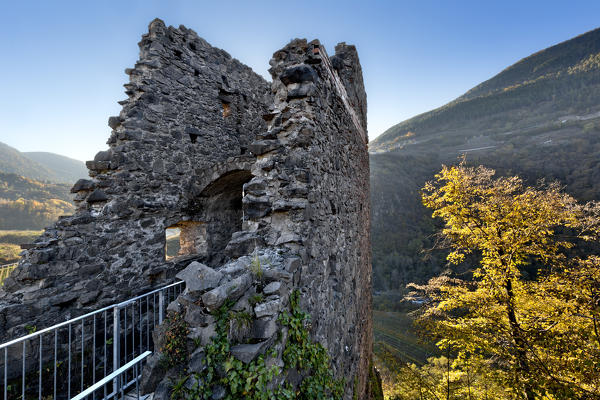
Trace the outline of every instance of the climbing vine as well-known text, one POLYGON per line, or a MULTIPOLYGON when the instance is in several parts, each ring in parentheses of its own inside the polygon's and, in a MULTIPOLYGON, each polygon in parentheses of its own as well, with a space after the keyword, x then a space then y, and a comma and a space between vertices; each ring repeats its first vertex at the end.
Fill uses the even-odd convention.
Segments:
MULTIPOLYGON (((227 303, 216 311, 216 334, 205 348, 205 368, 202 374, 192 374, 182 378, 176 384, 172 393, 172 400, 209 400, 217 390, 225 392, 224 399, 275 400, 281 399, 294 400, 337 400, 343 397, 343 380, 336 380, 333 375, 328 354, 322 345, 311 341, 306 325, 310 316, 299 309, 299 292, 295 290, 290 297, 290 310, 282 313, 278 320, 282 326, 288 328, 288 339, 283 353, 284 371, 293 368, 297 369, 304 377, 298 388, 294 389, 289 383, 277 388, 270 387, 274 379, 282 374, 278 365, 268 365, 263 354, 246 364, 234 357, 231 353, 227 332, 229 326, 231 302, 227 303), (191 384, 185 384, 191 379, 191 384)), ((272 348, 267 355, 273 357, 277 356, 276 350, 272 348)))
POLYGON ((301 384, 295 399, 340 399, 343 394, 344 383, 342 379, 336 380, 330 367, 330 360, 326 350, 320 343, 311 341, 309 333, 305 324, 310 321, 310 316, 301 310, 299 305, 300 293, 296 290, 290 295, 290 311, 283 312, 279 317, 280 325, 288 327, 288 339, 283 354, 283 360, 286 368, 294 368, 307 373, 301 384))

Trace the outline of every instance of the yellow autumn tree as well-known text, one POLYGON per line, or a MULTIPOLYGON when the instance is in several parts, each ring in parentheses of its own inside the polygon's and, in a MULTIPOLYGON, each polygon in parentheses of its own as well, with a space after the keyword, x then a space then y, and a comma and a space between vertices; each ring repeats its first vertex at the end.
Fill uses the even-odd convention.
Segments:
POLYGON ((448 259, 450 263, 472 262, 472 277, 462 280, 455 277, 434 280, 427 287, 420 287, 431 301, 420 318, 420 322, 436 338, 438 346, 455 354, 457 360, 494 370, 494 379, 509 391, 508 398, 527 399, 600 399, 600 257, 584 253, 592 247, 585 241, 598 242, 600 221, 600 207, 598 203, 579 204, 555 183, 527 187, 519 177, 494 177, 494 171, 483 167, 467 167, 464 160, 457 166, 445 167, 423 189, 422 197, 424 205, 433 209, 433 216, 443 219, 444 226, 441 236, 451 250, 448 259))

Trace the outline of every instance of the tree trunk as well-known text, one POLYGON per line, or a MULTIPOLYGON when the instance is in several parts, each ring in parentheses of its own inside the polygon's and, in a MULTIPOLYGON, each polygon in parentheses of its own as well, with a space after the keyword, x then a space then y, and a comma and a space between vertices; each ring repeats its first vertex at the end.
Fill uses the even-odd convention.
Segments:
POLYGON ((534 400, 535 396, 531 385, 528 381, 530 377, 530 370, 525 343, 520 326, 517 320, 514 305, 514 295, 511 278, 506 281, 506 289, 508 297, 507 306, 507 313, 511 331, 511 335, 516 347, 517 367, 517 377, 520 381, 524 380, 523 385, 523 389, 526 400, 534 400))

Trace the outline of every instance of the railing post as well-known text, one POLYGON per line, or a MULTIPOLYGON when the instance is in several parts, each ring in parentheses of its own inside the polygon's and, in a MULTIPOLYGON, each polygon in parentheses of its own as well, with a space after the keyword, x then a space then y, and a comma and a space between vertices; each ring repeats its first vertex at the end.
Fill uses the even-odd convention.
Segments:
MULTIPOLYGON (((113 371, 117 371, 120 367, 120 310, 118 306, 115 306, 113 310, 113 371)), ((115 397, 118 392, 119 388, 119 381, 116 376, 113 382, 113 386, 115 397)))
POLYGON ((164 290, 160 290, 159 293, 159 324, 162 324, 164 316, 163 312, 164 306, 164 290))

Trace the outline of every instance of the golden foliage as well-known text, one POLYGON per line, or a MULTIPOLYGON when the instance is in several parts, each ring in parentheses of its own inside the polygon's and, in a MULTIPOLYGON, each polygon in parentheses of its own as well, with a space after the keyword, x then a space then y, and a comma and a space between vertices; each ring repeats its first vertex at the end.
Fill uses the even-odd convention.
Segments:
POLYGON ((458 166, 446 167, 422 191, 423 204, 434 210, 433 215, 445 221, 442 236, 445 244, 452 248, 447 260, 455 264, 474 258, 479 261, 473 269, 471 280, 438 278, 426 286, 416 287, 423 296, 431 301, 419 320, 437 340, 437 345, 478 370, 491 371, 495 382, 508 390, 506 398, 540 399, 585 398, 600 398, 600 258, 594 254, 581 257, 569 256, 585 241, 598 241, 600 230, 600 205, 595 202, 580 205, 555 183, 526 188, 519 177, 495 178, 494 171, 483 167, 466 167, 464 160, 458 166), (532 266, 536 269, 533 279, 523 272, 532 266))

